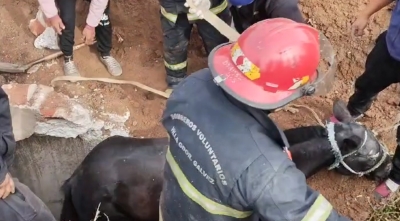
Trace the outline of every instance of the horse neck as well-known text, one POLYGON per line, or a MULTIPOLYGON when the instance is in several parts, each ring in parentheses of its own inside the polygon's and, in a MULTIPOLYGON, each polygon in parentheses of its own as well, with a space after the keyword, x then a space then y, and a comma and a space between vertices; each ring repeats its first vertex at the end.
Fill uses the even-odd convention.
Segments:
POLYGON ((304 126, 302 127, 294 128, 283 131, 290 145, 292 145, 311 140, 311 139, 318 138, 327 137, 327 132, 325 128, 321 126, 304 126))
POLYGON ((303 172, 307 178, 313 175, 322 169, 334 163, 335 157, 333 154, 328 140, 324 138, 314 138, 314 139, 292 146, 290 150, 292 154, 293 160, 297 168, 303 172))

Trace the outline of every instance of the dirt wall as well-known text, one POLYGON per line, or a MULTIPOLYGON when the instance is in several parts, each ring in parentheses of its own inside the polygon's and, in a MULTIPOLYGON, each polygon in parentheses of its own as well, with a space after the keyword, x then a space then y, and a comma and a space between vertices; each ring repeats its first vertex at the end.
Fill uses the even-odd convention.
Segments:
POLYGON ((94 144, 86 143, 79 139, 72 139, 58 138, 46 136, 34 136, 17 143, 17 149, 14 164, 11 171, 12 175, 16 177, 23 183, 27 185, 49 208, 58 220, 60 214, 63 198, 60 188, 64 181, 69 178, 75 169, 94 146, 94 144))

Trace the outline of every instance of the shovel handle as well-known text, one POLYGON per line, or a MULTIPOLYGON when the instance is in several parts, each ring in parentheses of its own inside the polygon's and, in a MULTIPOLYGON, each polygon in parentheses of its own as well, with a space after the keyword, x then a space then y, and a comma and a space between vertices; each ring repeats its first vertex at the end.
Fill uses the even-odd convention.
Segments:
MULTIPOLYGON (((56 58, 62 55, 63 53, 60 51, 54 53, 37 60, 34 61, 26 65, 25 66, 26 70, 33 66, 34 65, 41 63, 45 61, 48 61, 56 58)), ((73 47, 73 51, 77 50, 85 46, 85 43, 82 43, 73 47)))

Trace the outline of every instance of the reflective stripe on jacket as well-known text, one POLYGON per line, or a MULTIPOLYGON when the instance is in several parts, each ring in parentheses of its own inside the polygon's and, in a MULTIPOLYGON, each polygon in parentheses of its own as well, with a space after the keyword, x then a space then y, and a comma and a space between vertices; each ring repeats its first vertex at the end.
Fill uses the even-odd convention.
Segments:
POLYGON ((205 210, 209 213, 216 215, 223 215, 241 219, 248 217, 253 213, 250 211, 240 211, 218 203, 209 199, 202 194, 189 182, 172 155, 168 147, 167 155, 166 153, 166 159, 171 169, 181 188, 185 195, 198 204, 205 210))
MULTIPOLYGON (((228 7, 228 2, 227 0, 223 0, 222 3, 210 9, 211 12, 215 14, 218 14, 228 7)), ((177 15, 172 13, 167 12, 167 10, 163 7, 161 7, 161 14, 170 21, 174 23, 175 23, 177 19, 177 15)), ((199 19, 199 17, 195 14, 191 13, 187 13, 188 19, 190 21, 194 21, 199 19)))
MULTIPOLYGON (((166 156, 166 160, 179 184, 180 187, 187 197, 202 207, 206 211, 214 215, 223 215, 239 219, 247 218, 252 215, 253 211, 240 211, 218 203, 209 199, 199 192, 187 179, 171 154, 169 147, 166 156)), ((332 206, 326 199, 323 195, 319 194, 319 195, 312 206, 309 210, 306 215, 301 221, 325 221, 329 216, 332 210, 332 206)), ((163 221, 162 217, 161 208, 160 211, 160 221, 163 221)))

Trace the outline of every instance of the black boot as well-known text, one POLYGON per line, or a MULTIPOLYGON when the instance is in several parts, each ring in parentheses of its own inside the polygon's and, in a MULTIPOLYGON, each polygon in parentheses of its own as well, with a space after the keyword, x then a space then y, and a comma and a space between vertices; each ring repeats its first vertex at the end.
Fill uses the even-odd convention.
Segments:
POLYGON ((167 80, 168 88, 171 89, 175 89, 176 86, 184 79, 183 77, 181 78, 170 76, 167 75, 166 82, 167 80))
POLYGON ((376 100, 377 95, 366 92, 361 92, 363 91, 356 90, 353 95, 349 98, 349 103, 348 101, 347 107, 350 113, 353 117, 353 118, 357 119, 363 116, 366 111, 369 110, 372 105, 373 101, 376 100))

